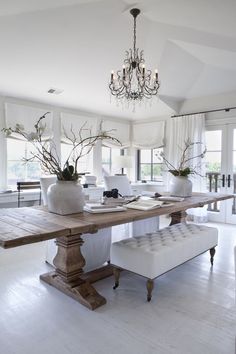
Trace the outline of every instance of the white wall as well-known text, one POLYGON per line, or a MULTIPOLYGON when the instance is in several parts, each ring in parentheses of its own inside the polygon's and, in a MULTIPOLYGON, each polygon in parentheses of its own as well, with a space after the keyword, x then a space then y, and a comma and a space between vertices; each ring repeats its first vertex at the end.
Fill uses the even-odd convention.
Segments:
MULTIPOLYGON (((232 92, 232 93, 209 96, 191 99, 184 101, 178 114, 184 114, 205 111, 221 109, 227 108, 236 107, 236 92, 232 92)), ((211 125, 232 123, 236 123, 236 109, 233 109, 228 112, 224 110, 216 112, 206 113, 206 125, 211 125)))
MULTIPOLYGON (((222 94, 210 96, 201 97, 192 99, 189 99, 184 101, 178 114, 182 114, 198 112, 203 111, 213 110, 231 107, 235 107, 236 105, 236 92, 232 92, 227 94, 222 94)), ((208 116, 210 117, 214 117, 219 118, 223 116, 225 116, 224 113, 220 112, 218 113, 212 113, 208 116)), ((227 117, 229 115, 227 114, 226 114, 227 117)), ((231 115, 233 111, 234 110, 232 110, 231 115)))

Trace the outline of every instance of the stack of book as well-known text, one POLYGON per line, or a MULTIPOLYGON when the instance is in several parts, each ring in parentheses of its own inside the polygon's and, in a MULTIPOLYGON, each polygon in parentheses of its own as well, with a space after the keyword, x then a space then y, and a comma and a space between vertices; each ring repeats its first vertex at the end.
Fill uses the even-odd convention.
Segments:
POLYGON ((116 198, 110 197, 105 197, 107 196, 103 197, 103 204, 107 206, 119 206, 123 205, 127 203, 127 200, 125 198, 121 197, 116 198))
POLYGON ((116 205, 107 205, 96 203, 87 203, 84 207, 84 211, 86 211, 92 213, 103 213, 112 212, 125 211, 126 209, 125 207, 116 205))
POLYGON ((136 201, 130 203, 126 205, 127 208, 136 209, 145 211, 157 208, 170 206, 174 204, 171 203, 168 203, 161 201, 153 199, 138 199, 140 200, 136 201))
POLYGON ((161 196, 157 198, 158 200, 163 201, 176 202, 180 202, 184 201, 184 198, 182 197, 166 196, 161 196))

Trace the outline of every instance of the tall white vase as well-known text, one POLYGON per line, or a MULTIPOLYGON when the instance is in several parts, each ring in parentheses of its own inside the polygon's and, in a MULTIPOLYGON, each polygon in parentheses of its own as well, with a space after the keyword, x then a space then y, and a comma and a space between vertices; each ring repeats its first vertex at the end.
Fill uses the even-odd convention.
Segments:
POLYGON ((84 196, 81 185, 76 181, 61 181, 57 180, 54 184, 50 185, 47 192, 48 208, 50 212, 62 215, 67 215, 82 212, 85 203, 84 200, 84 196))
POLYGON ((183 197, 187 197, 192 196, 192 182, 187 178, 189 177, 181 176, 172 176, 172 178, 170 184, 170 195, 172 196, 183 197))

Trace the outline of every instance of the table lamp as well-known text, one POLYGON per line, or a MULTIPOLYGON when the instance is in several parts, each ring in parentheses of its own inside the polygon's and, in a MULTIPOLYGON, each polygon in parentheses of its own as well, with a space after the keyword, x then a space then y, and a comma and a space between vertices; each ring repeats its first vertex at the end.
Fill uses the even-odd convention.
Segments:
POLYGON ((120 175, 125 175, 124 173, 124 169, 131 168, 132 166, 132 157, 128 155, 122 155, 114 157, 113 163, 114 161, 114 166, 120 169, 121 169, 121 174, 117 174, 120 175))

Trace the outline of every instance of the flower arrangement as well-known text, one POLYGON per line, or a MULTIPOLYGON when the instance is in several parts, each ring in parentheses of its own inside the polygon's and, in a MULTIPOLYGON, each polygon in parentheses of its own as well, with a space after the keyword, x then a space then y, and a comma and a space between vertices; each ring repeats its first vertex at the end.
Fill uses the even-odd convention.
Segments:
POLYGON ((159 153, 162 158, 165 165, 167 166, 168 170, 172 175, 177 176, 182 176, 186 177, 190 175, 200 175, 199 171, 200 167, 200 164, 194 164, 194 160, 201 158, 205 158, 204 157, 207 151, 205 145, 201 142, 192 142, 188 139, 185 143, 184 148, 182 154, 180 158, 180 161, 177 167, 173 166, 165 157, 163 152, 159 153), (202 150, 199 154, 195 155, 193 155, 193 150, 196 145, 201 145, 202 149, 202 150))
POLYGON ((72 146, 71 150, 64 165, 62 166, 56 150, 55 143, 51 140, 44 140, 43 135, 47 126, 43 121, 49 112, 47 112, 42 116, 40 117, 34 126, 35 131, 28 133, 25 130, 23 125, 18 124, 13 128, 3 128, 2 131, 8 136, 14 133, 21 135, 26 140, 30 142, 34 147, 36 152, 31 152, 32 157, 21 159, 26 162, 33 161, 39 161, 42 169, 46 173, 56 175, 58 180, 65 181, 77 181, 80 176, 78 169, 78 163, 80 159, 90 153, 97 141, 107 139, 111 140, 116 142, 118 146, 122 144, 117 139, 109 135, 110 131, 102 131, 102 122, 100 125, 99 132, 93 136, 91 128, 87 128, 87 122, 83 124, 83 125, 78 132, 74 132, 71 127, 70 137, 64 130, 64 135, 72 146), (85 132, 87 137, 83 137, 85 132))

